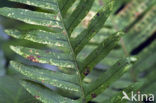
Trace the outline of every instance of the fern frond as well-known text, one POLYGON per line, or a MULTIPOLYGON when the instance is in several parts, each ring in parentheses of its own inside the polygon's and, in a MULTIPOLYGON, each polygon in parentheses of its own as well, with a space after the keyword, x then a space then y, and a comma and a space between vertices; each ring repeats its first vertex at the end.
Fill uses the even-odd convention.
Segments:
POLYGON ((110 35, 98 45, 96 49, 94 50, 82 61, 77 60, 78 55, 82 50, 86 46, 96 33, 98 33, 103 27, 105 22, 110 15, 117 0, 107 0, 108 5, 107 5, 98 11, 91 21, 87 29, 83 30, 75 39, 71 39, 71 34, 74 29, 79 25, 82 20, 87 14, 91 8, 95 0, 81 0, 75 10, 71 14, 70 16, 66 16, 70 5, 74 4, 75 0, 55 0, 51 1, 47 0, 43 1, 33 0, 9 0, 16 2, 25 4, 48 10, 52 10, 53 12, 34 11, 25 9, 17 8, 7 8, 9 7, 0 8, 0 14, 7 17, 23 22, 26 25, 31 25, 27 30, 17 29, 9 29, 5 30, 9 35, 15 38, 28 40, 32 42, 38 43, 44 45, 49 48, 38 49, 34 48, 30 48, 22 46, 11 46, 11 49, 18 54, 28 60, 34 63, 41 64, 47 64, 57 66, 60 70, 56 71, 46 70, 42 67, 26 65, 18 62, 12 61, 11 65, 15 70, 24 75, 27 79, 21 82, 24 88, 34 96, 41 101, 45 103, 62 103, 60 102, 69 103, 85 103, 93 99, 98 95, 102 93, 105 89, 115 81, 121 77, 129 68, 129 64, 131 64, 132 58, 125 59, 121 59, 116 63, 105 73, 100 76, 96 81, 86 84, 84 81, 84 77, 86 77, 99 62, 110 53, 111 50, 116 46, 122 35, 117 32, 110 35), (54 90, 49 89, 48 86, 53 86, 66 92, 73 94, 73 97, 69 97, 68 95, 64 95, 54 90))
POLYGON ((16 79, 11 77, 11 76, 4 76, 0 77, 0 98, 1 96, 0 102, 3 103, 41 103, 41 102, 37 100, 28 93, 17 81, 18 80, 14 80, 16 79))
POLYGON ((107 6, 98 11, 97 13, 90 22, 90 23, 87 29, 86 29, 79 34, 78 37, 76 37, 72 44, 72 45, 74 48, 74 52, 77 54, 80 52, 89 41, 98 31, 99 33, 99 31, 103 26, 105 22, 110 15, 112 10, 112 4, 116 3, 113 1, 114 2, 109 2, 107 6))
POLYGON ((124 41, 126 44, 126 45, 128 44, 127 48, 129 52, 130 51, 132 50, 132 49, 137 47, 147 39, 155 32, 156 28, 156 21, 155 17, 156 18, 155 14, 156 10, 156 6, 154 6, 156 5, 152 6, 144 16, 137 24, 132 27, 128 33, 128 34, 125 39, 124 41), (139 33, 139 35, 135 35, 137 34, 139 33), (139 42, 138 40, 139 38, 139 42))
POLYGON ((32 6, 40 7, 40 8, 53 10, 55 11, 59 10, 57 8, 57 5, 56 0, 48 0, 44 1, 32 0, 31 1, 25 0, 9 0, 9 1, 21 3, 26 4, 32 6))

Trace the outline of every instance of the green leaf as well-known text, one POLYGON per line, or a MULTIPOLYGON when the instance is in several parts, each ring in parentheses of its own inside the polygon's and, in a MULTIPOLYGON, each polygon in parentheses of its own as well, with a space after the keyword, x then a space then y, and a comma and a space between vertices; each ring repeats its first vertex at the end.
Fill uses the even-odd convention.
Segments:
MULTIPOLYGON (((153 86, 156 82, 155 83, 156 79, 155 77, 154 79, 156 71, 155 68, 155 64, 154 67, 153 67, 149 69, 153 69, 148 73, 147 74, 145 80, 144 79, 145 82, 141 89, 145 92, 150 93, 146 91, 148 91, 149 90, 150 92, 151 93, 155 92, 154 91, 150 91, 149 89, 151 88, 149 88, 152 84, 153 86)), ((150 89, 154 89, 156 88, 152 88, 150 89)))
POLYGON ((24 88, 20 85, 19 84, 16 79, 9 76, 2 76, 4 77, 0 77, 0 103, 41 103, 38 101, 27 92, 26 92, 24 88))
POLYGON ((122 59, 120 60, 111 67, 110 69, 99 76, 97 80, 89 84, 86 84, 85 87, 85 92, 87 95, 87 100, 91 100, 93 97, 93 95, 97 95, 96 96, 102 92, 107 88, 111 85, 110 84, 119 79, 120 79, 120 78, 125 72, 129 70, 130 66, 131 65, 127 65, 131 62, 132 62, 132 59, 128 58, 126 59, 122 59))
POLYGON ((21 83, 24 88, 27 88, 25 89, 31 93, 31 94, 44 103, 63 103, 61 102, 66 103, 80 103, 78 101, 72 100, 61 96, 54 92, 50 92, 49 90, 44 87, 40 85, 29 82, 22 81, 21 83))
POLYGON ((81 0, 77 7, 76 6, 76 10, 74 10, 74 11, 70 16, 66 22, 66 28, 68 32, 69 36, 70 36, 72 32, 75 28, 80 22, 81 20, 82 22, 82 20, 87 14, 91 8, 94 2, 94 0, 81 0), (87 3, 87 7, 86 5, 87 3))
POLYGON ((76 0, 58 0, 59 7, 63 18, 64 16, 65 18, 65 14, 66 15, 68 10, 76 0))
POLYGON ((36 80, 40 82, 41 82, 52 85, 53 86, 67 90, 75 92, 79 92, 80 91, 80 87, 77 85, 73 83, 77 81, 77 80, 75 76, 73 75, 69 75, 57 72, 55 72, 48 70, 41 69, 33 67, 31 67, 24 65, 21 64, 16 62, 11 62, 11 66, 14 68, 16 68, 14 69, 27 77, 32 78, 30 79, 36 80))
POLYGON ((54 27, 61 28, 60 21, 58 20, 56 20, 56 16, 54 14, 46 13, 39 12, 27 10, 26 9, 10 8, 5 7, 0 9, 0 14, 7 17, 18 20, 22 21, 29 24, 44 26, 50 27, 54 27))
POLYGON ((67 40, 63 35, 63 33, 54 33, 41 30, 34 30, 30 32, 23 33, 17 30, 5 30, 6 33, 11 36, 19 39, 24 39, 39 43, 44 44, 50 45, 53 46, 57 46, 69 49, 68 41, 67 40))
POLYGON ((155 4, 155 0, 151 0, 151 2, 150 2, 147 0, 133 0, 131 1, 130 1, 128 5, 126 5, 125 9, 120 12, 119 13, 119 14, 112 19, 110 19, 111 21, 107 21, 108 24, 114 25, 114 26, 117 30, 121 30, 125 29, 130 25, 134 23, 139 16, 143 14, 145 10, 146 10, 150 7, 155 4), (111 22, 112 20, 114 22, 111 22))
POLYGON ((71 56, 63 53, 60 53, 56 52, 56 53, 52 51, 48 51, 48 54, 46 50, 39 50, 31 48, 21 47, 17 47, 11 46, 11 49, 18 54, 33 62, 41 63, 45 63, 58 66, 63 67, 71 68, 75 68, 74 62, 71 56))
POLYGON ((13 1, 29 5, 38 7, 44 9, 48 9, 53 10, 53 12, 45 13, 44 10, 39 11, 33 10, 35 11, 25 9, 17 8, 10 8, 6 7, 4 8, 0 8, 0 14, 7 17, 11 18, 15 20, 22 21, 25 26, 14 29, 9 29, 4 31, 16 39, 27 40, 34 43, 44 44, 45 48, 39 48, 28 46, 29 47, 19 46, 10 46, 13 51, 28 60, 33 64, 31 65, 26 65, 22 63, 15 62, 11 62, 11 66, 25 77, 26 80, 21 83, 27 91, 41 101, 45 103, 59 103, 63 102, 68 103, 85 103, 93 99, 97 95, 101 93, 111 84, 122 76, 128 69, 129 63, 132 60, 122 59, 115 64, 106 72, 96 80, 86 85, 84 78, 86 75, 81 71, 85 70, 88 66, 92 68, 100 62, 103 58, 107 56, 112 49, 116 46, 118 41, 122 35, 119 33, 113 33, 117 30, 109 29, 114 31, 108 33, 112 35, 105 35, 105 40, 96 45, 96 50, 92 49, 86 58, 82 61, 77 60, 77 55, 89 42, 103 27, 105 22, 113 10, 116 0, 106 0, 108 4, 98 11, 91 21, 87 29, 81 32, 77 37, 72 40, 70 36, 73 30, 75 30, 78 25, 86 15, 92 7, 94 0, 81 0, 77 6, 69 16, 65 16, 69 13, 66 12, 70 9, 69 5, 70 6, 74 4, 75 0, 67 0, 49 1, 56 3, 56 6, 50 6, 44 7, 49 4, 48 0, 43 2, 34 0, 30 1, 20 0, 13 1), (58 68, 56 71, 52 70, 45 70, 44 64, 56 66, 58 68), (46 89, 50 86, 54 86, 57 89, 46 89), (85 4, 85 8, 83 7, 85 4), (84 11, 81 10, 84 9, 84 11))
POLYGON ((109 54, 111 50, 114 49, 114 48, 117 44, 120 39, 120 37, 124 34, 122 33, 118 32, 120 33, 116 33, 110 36, 105 40, 93 51, 89 54, 89 56, 84 59, 82 66, 82 68, 86 68, 81 71, 83 72, 88 68, 92 69, 90 68, 92 68, 104 58, 108 55, 108 52, 109 54))
POLYGON ((111 13, 112 7, 113 9, 114 0, 113 0, 109 2, 107 6, 98 11, 98 12, 91 21, 87 29, 83 30, 78 36, 78 38, 77 36, 73 42, 72 46, 73 46, 75 54, 78 54, 89 41, 96 33, 98 33, 103 26, 105 22, 111 13))
POLYGON ((125 44, 126 42, 127 47, 126 47, 128 51, 130 51, 134 48, 138 47, 140 44, 146 40, 155 32, 156 27, 155 23, 156 25, 156 17, 155 15, 156 7, 155 5, 150 8, 152 9, 149 9, 142 19, 135 25, 132 27, 128 33, 128 34, 124 39, 125 44), (135 35, 138 34, 140 35, 135 35))
POLYGON ((149 69, 153 66, 154 66, 156 62, 156 57, 155 59, 156 55, 156 52, 155 54, 156 48, 155 44, 156 46, 156 41, 154 41, 150 46, 146 48, 138 55, 137 56, 139 59, 133 66, 132 68, 136 68, 134 70, 137 76, 140 72, 141 72, 145 71, 149 69))
POLYGON ((46 9, 48 9, 56 11, 58 10, 57 5, 57 1, 55 0, 9 0, 9 1, 21 3, 33 6, 40 7, 46 9))

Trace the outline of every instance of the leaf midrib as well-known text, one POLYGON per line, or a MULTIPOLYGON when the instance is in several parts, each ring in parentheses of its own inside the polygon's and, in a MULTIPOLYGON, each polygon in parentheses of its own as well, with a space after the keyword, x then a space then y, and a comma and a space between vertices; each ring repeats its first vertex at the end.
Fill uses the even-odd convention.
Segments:
MULTIPOLYGON (((58 2, 57 0, 57 4, 58 10, 60 14, 60 21, 61 21, 63 25, 62 25, 66 33, 66 36, 71 50, 73 58, 75 62, 74 61, 75 65, 79 79, 79 81, 80 85, 79 85, 81 89, 82 93, 82 97, 84 98, 85 97, 84 88, 82 87, 83 83, 82 84, 81 74, 79 70, 79 68, 75 55, 74 51, 72 47, 68 33, 65 27, 63 19, 61 13, 58 2)), ((80 96, 80 98, 81 98, 81 97, 80 96)))

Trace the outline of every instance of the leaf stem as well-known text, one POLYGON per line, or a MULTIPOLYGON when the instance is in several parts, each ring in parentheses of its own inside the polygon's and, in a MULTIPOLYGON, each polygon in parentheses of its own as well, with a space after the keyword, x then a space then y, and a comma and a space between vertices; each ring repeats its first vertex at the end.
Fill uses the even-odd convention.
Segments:
POLYGON ((73 58, 75 62, 75 65, 77 70, 77 74, 79 78, 80 88, 81 86, 82 96, 84 98, 81 98, 82 102, 86 103, 85 102, 84 99, 85 101, 85 97, 84 88, 82 86, 83 82, 82 81, 81 74, 80 73, 78 64, 76 58, 74 51, 70 42, 69 36, 64 24, 64 23, 60 10, 58 3, 57 1, 57 5, 59 10, 60 16, 60 20, 62 21, 63 27, 65 31, 65 33, 68 35, 66 36, 71 50, 73 58))

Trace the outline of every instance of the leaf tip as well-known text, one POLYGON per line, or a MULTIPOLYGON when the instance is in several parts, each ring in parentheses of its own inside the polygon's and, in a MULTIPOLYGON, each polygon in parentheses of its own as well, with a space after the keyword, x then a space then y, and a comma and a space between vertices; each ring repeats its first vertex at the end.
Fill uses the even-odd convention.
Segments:
POLYGON ((15 61, 10 61, 10 64, 13 65, 15 64, 15 61))
POLYGON ((10 49, 14 51, 18 50, 17 49, 17 47, 12 45, 10 45, 10 49))
POLYGON ((123 37, 125 33, 123 31, 119 31, 118 33, 117 31, 117 36, 121 37, 122 35, 123 37))
POLYGON ((7 29, 3 31, 10 36, 11 36, 18 39, 22 37, 20 36, 22 36, 20 31, 17 30, 7 29))
POLYGON ((134 63, 138 60, 136 57, 128 57, 127 59, 129 64, 134 63))

